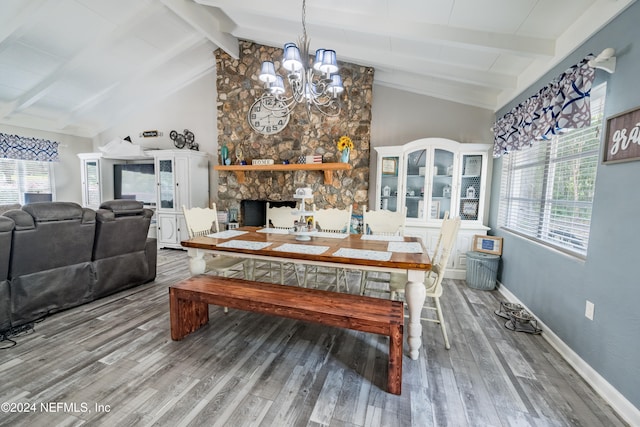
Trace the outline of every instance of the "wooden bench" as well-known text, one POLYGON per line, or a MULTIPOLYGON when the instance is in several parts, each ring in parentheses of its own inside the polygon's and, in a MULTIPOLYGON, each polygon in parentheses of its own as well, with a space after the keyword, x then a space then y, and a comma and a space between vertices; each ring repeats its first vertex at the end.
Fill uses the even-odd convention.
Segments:
POLYGON ((403 342, 403 306, 401 302, 362 296, 289 286, 250 281, 241 279, 207 275, 199 275, 184 280, 169 288, 170 304, 171 339, 180 340, 209 322, 208 308, 209 304, 312 322, 333 326, 389 336, 388 392, 401 395, 403 342))

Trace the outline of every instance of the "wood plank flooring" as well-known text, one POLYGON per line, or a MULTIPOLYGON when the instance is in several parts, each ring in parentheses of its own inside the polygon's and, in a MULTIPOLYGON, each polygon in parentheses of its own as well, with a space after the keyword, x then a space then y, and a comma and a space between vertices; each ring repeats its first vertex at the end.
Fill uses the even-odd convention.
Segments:
MULTIPOLYGON (((442 302, 452 348, 446 351, 438 325, 424 321, 422 358, 415 362, 404 355, 403 390, 401 397, 386 393, 387 337, 233 310, 224 315, 222 308, 211 306, 209 324, 178 343, 170 340, 168 286, 188 276, 187 257, 184 251, 166 249, 159 251, 157 281, 49 317, 35 325, 35 331, 16 338, 18 345, 0 351, 0 402, 14 403, 12 410, 33 404, 19 412, 0 412, 0 426, 295 426, 626 426, 613 411, 540 336, 506 330, 503 319, 494 314, 502 297, 496 292, 469 289, 463 281, 446 280, 442 302)), ((357 292, 359 273, 348 272, 352 292, 357 292)), ((289 270, 287 283, 296 282, 289 270)))

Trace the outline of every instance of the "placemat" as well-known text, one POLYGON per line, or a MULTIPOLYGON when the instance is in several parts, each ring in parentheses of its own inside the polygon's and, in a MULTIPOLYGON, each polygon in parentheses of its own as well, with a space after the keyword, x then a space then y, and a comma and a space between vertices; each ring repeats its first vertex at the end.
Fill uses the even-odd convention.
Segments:
POLYGON ((281 228, 272 228, 266 227, 258 230, 257 231, 258 233, 279 234, 289 234, 289 233, 291 229, 281 228))
POLYGON ((209 234, 205 237, 219 238, 222 239, 232 238, 247 233, 246 231, 232 230, 227 230, 219 232, 215 233, 209 234))
POLYGON ((361 238, 363 240, 387 241, 401 242, 405 240, 403 236, 393 235, 362 235, 361 238))
POLYGON ((423 253, 422 246, 419 242, 389 242, 387 250, 392 252, 413 253, 423 253))
POLYGON ((327 246, 322 246, 299 244, 293 244, 287 243, 273 249, 275 251, 279 251, 296 253, 311 254, 318 255, 323 253, 330 248, 327 246))
POLYGON ((358 249, 342 248, 337 251, 333 253, 333 256, 342 257, 363 259, 381 261, 387 261, 391 259, 392 254, 391 252, 383 251, 364 250, 358 249))
POLYGON ((232 240, 217 245, 215 246, 222 247, 240 249, 258 250, 263 249, 268 246, 272 244, 272 242, 261 242, 238 240, 232 240))

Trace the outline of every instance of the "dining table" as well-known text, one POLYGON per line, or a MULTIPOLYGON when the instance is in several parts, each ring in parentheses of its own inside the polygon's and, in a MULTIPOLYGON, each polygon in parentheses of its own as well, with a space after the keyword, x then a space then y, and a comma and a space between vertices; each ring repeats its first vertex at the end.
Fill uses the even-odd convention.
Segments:
POLYGON ((421 239, 416 237, 372 235, 368 234, 332 233, 322 231, 298 232, 288 229, 244 226, 237 228, 218 232, 185 240, 180 243, 188 252, 190 274, 196 275, 205 273, 205 255, 209 254, 242 257, 253 260, 283 262, 305 265, 368 271, 389 272, 398 271, 407 273, 407 282, 405 286, 405 300, 408 312, 407 340, 410 358, 417 361, 422 343, 422 334, 421 313, 426 296, 424 283, 425 273, 431 269, 431 260, 421 239))

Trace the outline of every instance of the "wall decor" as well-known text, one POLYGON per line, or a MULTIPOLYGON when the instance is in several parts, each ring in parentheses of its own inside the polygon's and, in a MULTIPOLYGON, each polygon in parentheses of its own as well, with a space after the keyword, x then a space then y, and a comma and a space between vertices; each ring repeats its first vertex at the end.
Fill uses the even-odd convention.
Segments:
MULTIPOLYGON (((478 210, 478 201, 474 201, 464 200, 466 201, 462 201, 461 211, 462 212, 460 213, 466 217, 470 217, 477 216, 478 210)), ((462 218, 465 219, 469 219, 467 218, 462 218)))
POLYGON ((163 132, 161 132, 157 130, 148 130, 144 131, 139 134, 139 137, 143 138, 147 138, 163 136, 163 132))
POLYGON ((616 163, 636 160, 640 160, 640 106, 607 118, 603 159, 603 163, 616 163))
POLYGON ((199 144, 194 142, 196 136, 192 132, 185 128, 184 134, 179 134, 177 131, 173 130, 170 133, 170 139, 174 141, 174 146, 180 149, 184 148, 185 146, 189 149, 199 151, 199 144))
POLYGON ((481 235, 475 235, 473 241, 472 251, 480 252, 498 255, 502 255, 502 246, 503 238, 501 237, 481 235))
POLYGON ((482 156, 465 156, 464 169, 463 175, 472 176, 479 176, 481 173, 482 160, 482 156))

